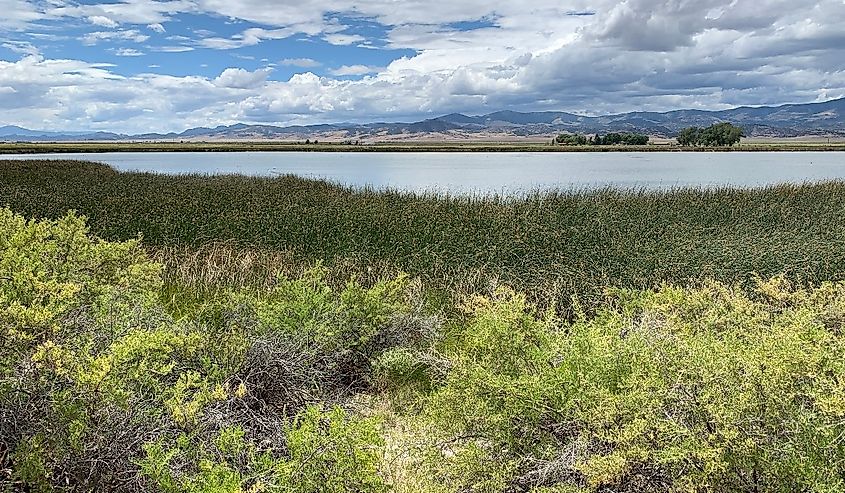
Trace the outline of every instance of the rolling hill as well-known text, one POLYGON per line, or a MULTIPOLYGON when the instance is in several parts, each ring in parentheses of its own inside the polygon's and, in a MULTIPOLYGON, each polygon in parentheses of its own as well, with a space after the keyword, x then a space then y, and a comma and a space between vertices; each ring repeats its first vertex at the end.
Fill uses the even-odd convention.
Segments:
POLYGON ((155 141, 162 140, 369 140, 415 138, 459 139, 509 137, 550 136, 564 132, 589 134, 613 132, 637 132, 662 137, 673 137, 683 128, 691 126, 705 126, 721 122, 730 122, 743 127, 749 137, 845 136, 845 98, 818 103, 755 107, 745 106, 722 111, 680 110, 665 112, 633 112, 599 116, 587 116, 564 112, 529 112, 501 111, 475 116, 455 113, 415 122, 394 122, 327 124, 303 126, 282 126, 240 123, 227 126, 193 128, 180 133, 127 135, 104 132, 42 132, 14 126, 0 127, 0 140, 11 141, 110 141, 133 140, 155 141))

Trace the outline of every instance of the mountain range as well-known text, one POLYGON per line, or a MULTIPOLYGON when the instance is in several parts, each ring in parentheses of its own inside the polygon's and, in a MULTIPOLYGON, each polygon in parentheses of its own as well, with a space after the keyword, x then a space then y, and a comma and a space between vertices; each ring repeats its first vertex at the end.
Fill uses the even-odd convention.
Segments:
POLYGON ((705 126, 721 122, 730 122, 742 127, 749 137, 845 136, 845 98, 820 103, 792 104, 778 106, 744 107, 718 111, 694 110, 678 110, 666 112, 633 112, 602 116, 586 116, 563 112, 528 112, 502 111, 476 116, 455 113, 411 123, 380 122, 363 124, 353 123, 289 126, 239 124, 209 128, 193 128, 180 133, 127 135, 107 132, 52 132, 31 130, 15 126, 0 126, 0 141, 154 141, 263 140, 394 140, 427 138, 443 140, 508 138, 552 136, 564 132, 587 134, 614 132, 636 132, 658 137, 673 137, 683 128, 691 126, 705 126))

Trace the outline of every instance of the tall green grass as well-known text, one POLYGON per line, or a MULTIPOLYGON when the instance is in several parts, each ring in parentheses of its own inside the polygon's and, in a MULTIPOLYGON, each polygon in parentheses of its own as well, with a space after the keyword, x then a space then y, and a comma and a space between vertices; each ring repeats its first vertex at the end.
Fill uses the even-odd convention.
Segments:
POLYGON ((756 189, 682 189, 670 191, 620 190, 615 189, 538 192, 517 198, 498 196, 447 196, 391 191, 360 190, 289 176, 262 178, 235 176, 173 176, 118 172, 99 164, 63 161, 0 161, 0 203, 28 217, 61 217, 70 208, 88 216, 92 232, 108 240, 121 240, 142 235, 146 245, 174 252, 193 251, 222 243, 236 260, 246 251, 272 256, 284 251, 292 263, 318 260, 359 272, 401 270, 423 278, 429 284, 448 288, 469 283, 476 287, 492 277, 528 293, 554 293, 566 304, 572 294, 590 297, 606 286, 649 288, 666 281, 680 284, 708 278, 730 282, 747 280, 755 273, 765 277, 782 273, 803 281, 842 279, 845 269, 845 182, 785 185, 756 189))

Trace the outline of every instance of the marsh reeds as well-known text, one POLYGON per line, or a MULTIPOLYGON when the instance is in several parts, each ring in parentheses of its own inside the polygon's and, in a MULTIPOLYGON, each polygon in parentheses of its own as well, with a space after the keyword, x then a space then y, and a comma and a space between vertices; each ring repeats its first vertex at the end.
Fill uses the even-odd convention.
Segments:
POLYGON ((755 189, 720 188, 659 191, 613 189, 540 191, 519 196, 445 195, 351 188, 292 176, 260 177, 119 173, 101 164, 63 161, 0 161, 0 203, 28 217, 58 217, 73 209, 87 216, 93 233, 110 241, 141 236, 145 245, 170 268, 171 277, 195 284, 268 284, 280 273, 296 273, 318 261, 338 272, 338 279, 354 276, 375 278, 401 271, 423 278, 427 285, 453 291, 482 287, 494 279, 524 292, 552 294, 565 303, 574 295, 590 298, 607 286, 650 288, 665 282, 681 284, 706 279, 744 283, 753 273, 764 277, 783 273, 805 282, 844 278, 845 265, 845 183, 788 184, 755 189))

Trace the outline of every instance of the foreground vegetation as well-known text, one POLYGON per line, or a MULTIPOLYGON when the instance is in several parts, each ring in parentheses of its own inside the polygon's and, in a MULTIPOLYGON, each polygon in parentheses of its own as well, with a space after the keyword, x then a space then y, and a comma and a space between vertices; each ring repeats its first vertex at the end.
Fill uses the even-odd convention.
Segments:
POLYGON ((123 241, 141 236, 157 260, 165 264, 168 284, 190 284, 193 290, 213 284, 223 287, 248 283, 266 288, 280 272, 295 277, 319 259, 334 273, 330 281, 337 286, 353 275, 363 275, 368 282, 405 272, 420 278, 432 290, 447 294, 483 291, 494 278, 542 303, 552 300, 570 314, 572 296, 579 296, 586 306, 600 298, 604 286, 651 289, 666 281, 681 285, 713 279, 729 283, 750 283, 750 272, 766 277, 784 273, 801 282, 820 282, 845 276, 845 183, 787 185, 758 189, 677 190, 664 192, 605 190, 538 193, 519 198, 431 196, 400 192, 361 191, 289 176, 273 178, 182 176, 118 173, 103 165, 73 162, 0 162, 0 203, 27 217, 59 218, 71 209, 87 216, 93 233, 108 240, 123 241))
POLYGON ((592 314, 576 309, 571 321, 537 309, 522 296, 502 287, 485 296, 464 296, 458 314, 447 318, 425 310, 419 283, 402 276, 364 286, 354 281, 333 289, 319 266, 298 279, 278 278, 268 288, 237 287, 180 307, 163 301, 162 267, 150 261, 138 241, 105 242, 88 235, 84 221, 73 213, 52 221, 31 221, 0 208, 0 472, 0 491, 327 492, 640 492, 644 491, 837 492, 845 489, 845 334, 845 284, 824 282, 813 288, 797 288, 783 277, 756 281, 751 289, 708 281, 693 289, 664 284, 654 290, 610 289, 592 314))
POLYGON ((754 190, 582 191, 531 194, 521 197, 452 197, 353 189, 288 176, 275 178, 168 176, 123 173, 89 162, 0 162, 0 492, 103 491, 190 493, 433 492, 837 492, 845 490, 845 282, 845 183, 787 185, 754 190))

